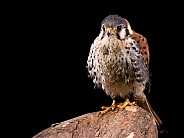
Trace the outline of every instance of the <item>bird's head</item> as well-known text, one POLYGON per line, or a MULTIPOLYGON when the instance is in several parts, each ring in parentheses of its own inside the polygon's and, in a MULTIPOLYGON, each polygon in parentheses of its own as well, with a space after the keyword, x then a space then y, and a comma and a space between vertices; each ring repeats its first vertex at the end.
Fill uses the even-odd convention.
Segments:
POLYGON ((114 35, 115 36, 119 39, 124 39, 129 35, 133 33, 133 32, 129 23, 126 19, 121 17, 117 15, 111 15, 107 16, 102 22, 101 25, 101 30, 99 36, 98 36, 100 40, 104 38, 105 36, 109 37, 114 35))

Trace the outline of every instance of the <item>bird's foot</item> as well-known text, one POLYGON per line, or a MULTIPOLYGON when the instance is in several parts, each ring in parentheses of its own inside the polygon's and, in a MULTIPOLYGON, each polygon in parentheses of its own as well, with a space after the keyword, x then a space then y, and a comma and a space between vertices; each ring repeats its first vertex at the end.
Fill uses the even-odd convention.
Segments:
POLYGON ((121 103, 116 103, 116 102, 114 99, 112 105, 109 107, 101 106, 103 107, 101 107, 103 111, 100 112, 102 115, 106 113, 111 110, 113 111, 116 107, 117 107, 122 110, 124 110, 127 105, 132 106, 132 105, 136 105, 136 103, 134 102, 130 102, 129 99, 126 99, 124 103, 119 102, 121 103))
POLYGON ((115 100, 113 100, 113 102, 111 106, 109 107, 101 106, 103 107, 101 107, 103 111, 100 112, 102 115, 106 113, 111 110, 113 111, 117 106, 117 104, 115 100))
POLYGON ((133 106, 131 105, 136 105, 136 103, 134 102, 130 102, 129 99, 126 99, 124 103, 120 103, 116 106, 122 110, 124 110, 127 105, 133 106))

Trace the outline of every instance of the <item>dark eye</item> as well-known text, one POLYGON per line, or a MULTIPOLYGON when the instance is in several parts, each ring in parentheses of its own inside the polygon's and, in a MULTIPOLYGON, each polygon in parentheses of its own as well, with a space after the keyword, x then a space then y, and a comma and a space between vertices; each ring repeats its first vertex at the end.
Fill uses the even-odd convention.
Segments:
POLYGON ((117 29, 119 32, 122 28, 122 26, 120 24, 118 27, 117 25, 117 29))

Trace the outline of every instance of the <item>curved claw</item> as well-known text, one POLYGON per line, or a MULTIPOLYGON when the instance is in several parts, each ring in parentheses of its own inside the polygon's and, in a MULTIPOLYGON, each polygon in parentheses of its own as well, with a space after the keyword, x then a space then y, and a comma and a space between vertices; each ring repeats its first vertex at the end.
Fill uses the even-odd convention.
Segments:
POLYGON ((133 106, 131 105, 136 105, 136 103, 134 102, 130 102, 129 99, 126 99, 124 103, 123 104, 119 104, 116 106, 122 110, 128 105, 133 106))
POLYGON ((126 99, 124 103, 116 103, 116 102, 114 99, 112 105, 109 107, 101 106, 103 107, 101 107, 103 111, 100 112, 102 115, 106 113, 111 110, 113 111, 116 107, 117 107, 122 110, 125 109, 126 106, 128 105, 133 106, 131 105, 136 105, 136 103, 134 102, 130 102, 129 99, 126 99))
POLYGON ((111 106, 109 107, 101 106, 103 107, 101 107, 103 111, 100 112, 102 115, 106 113, 111 110, 113 111, 117 106, 117 104, 115 100, 113 100, 113 102, 111 106))

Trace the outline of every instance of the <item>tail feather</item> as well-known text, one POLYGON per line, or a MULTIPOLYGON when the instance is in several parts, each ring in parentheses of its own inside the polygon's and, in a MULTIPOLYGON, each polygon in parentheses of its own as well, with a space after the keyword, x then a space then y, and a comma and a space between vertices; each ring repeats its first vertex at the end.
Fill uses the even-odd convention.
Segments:
POLYGON ((148 100, 146 98, 146 104, 148 107, 149 111, 154 117, 156 122, 159 127, 162 125, 162 121, 161 120, 151 106, 148 100))
POLYGON ((147 101, 147 97, 146 100, 138 100, 138 104, 143 108, 149 112, 151 113, 151 114, 154 118, 158 126, 159 129, 162 124, 162 121, 161 120, 156 113, 152 108, 148 100, 147 101))

